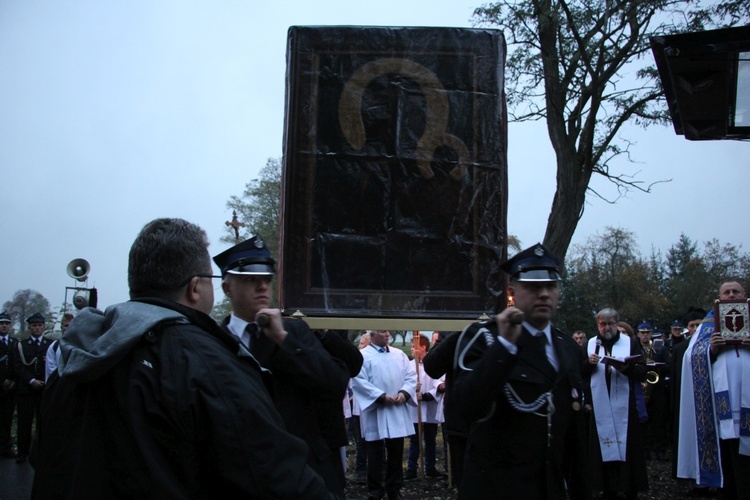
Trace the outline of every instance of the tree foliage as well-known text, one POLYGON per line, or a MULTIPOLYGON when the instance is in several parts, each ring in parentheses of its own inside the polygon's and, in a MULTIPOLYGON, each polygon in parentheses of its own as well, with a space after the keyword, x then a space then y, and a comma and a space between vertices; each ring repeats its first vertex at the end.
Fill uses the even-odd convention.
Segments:
POLYGON ((31 289, 24 289, 16 291, 11 300, 4 302, 3 309, 10 315, 15 330, 15 324, 19 328, 15 331, 21 331, 25 330, 25 320, 33 314, 38 312, 44 316, 48 321, 53 318, 50 308, 50 302, 40 293, 31 289))
MULTIPOLYGON (((232 196, 227 203, 227 208, 235 212, 239 221, 242 225, 239 229, 239 240, 243 241, 255 235, 261 235, 272 256, 278 255, 280 232, 281 210, 280 206, 281 188, 281 159, 269 158, 259 173, 259 177, 248 182, 241 196, 232 196)), ((220 321, 231 312, 231 305, 225 296, 212 310, 211 315, 215 320, 220 321)), ((233 227, 227 226, 226 233, 221 239, 222 243, 235 244, 235 233, 233 227)), ((274 281, 274 290, 272 297, 276 297, 274 281)))
MULTIPOLYGON (((232 196, 227 203, 227 208, 236 211, 238 218, 244 225, 240 231, 240 241, 244 240, 254 235, 260 235, 264 240, 272 255, 276 255, 279 244, 279 234, 281 214, 280 202, 281 166, 280 158, 269 158, 264 167, 260 170, 258 178, 252 180, 247 183, 242 196, 232 196)), ((220 240, 225 243, 235 243, 234 230, 228 226, 226 235, 220 240)))
POLYGON ((578 223, 582 216, 587 192, 611 203, 631 189, 650 192, 653 185, 618 171, 616 159, 623 156, 629 160, 630 142, 620 137, 624 125, 633 124, 643 127, 655 124, 668 124, 669 117, 657 71, 650 57, 649 36, 660 35, 747 23, 750 18, 748 3, 732 0, 706 6, 695 0, 505 0, 477 8, 473 16, 477 24, 495 26, 503 29, 509 48, 506 64, 506 89, 510 121, 546 120, 548 135, 556 156, 557 184, 543 244, 564 259, 578 223), (590 187, 592 174, 602 175, 616 186, 618 194, 610 199, 590 187))
POLYGON ((593 329, 595 313, 606 307, 612 307, 620 313, 621 319, 635 325, 646 320, 666 330, 675 319, 681 320, 691 306, 709 309, 717 295, 720 284, 729 280, 737 280, 745 286, 750 285, 750 254, 742 253, 738 247, 730 244, 721 245, 717 240, 706 241, 702 247, 684 234, 667 252, 666 257, 655 251, 645 257, 640 254, 633 233, 625 229, 608 227, 603 233, 592 236, 582 245, 573 247, 567 261, 567 271, 562 288, 561 301, 556 322, 566 330, 593 329))

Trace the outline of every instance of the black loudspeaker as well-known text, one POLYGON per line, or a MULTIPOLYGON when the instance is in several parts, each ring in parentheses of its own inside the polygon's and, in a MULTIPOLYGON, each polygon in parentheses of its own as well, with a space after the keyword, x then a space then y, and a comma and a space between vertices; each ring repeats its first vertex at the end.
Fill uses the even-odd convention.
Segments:
POLYGON ((97 301, 98 297, 96 288, 92 288, 90 289, 78 289, 73 297, 73 304, 76 309, 80 310, 86 307, 97 307, 97 301))

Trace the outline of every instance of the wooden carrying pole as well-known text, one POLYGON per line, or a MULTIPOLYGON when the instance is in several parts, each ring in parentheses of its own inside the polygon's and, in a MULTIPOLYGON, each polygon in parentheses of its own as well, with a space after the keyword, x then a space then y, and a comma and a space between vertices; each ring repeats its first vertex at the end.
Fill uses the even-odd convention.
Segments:
MULTIPOLYGON (((419 457, 418 462, 419 474, 421 481, 425 481, 424 455, 422 434, 422 431, 421 396, 420 398, 421 388, 416 391, 417 401, 417 436, 419 448, 419 457)), ((421 352, 420 334, 418 330, 414 330, 413 333, 412 346, 417 350, 414 352, 421 352)), ((420 356, 415 354, 414 358, 416 371, 417 383, 417 387, 421 387, 420 372, 420 356)))

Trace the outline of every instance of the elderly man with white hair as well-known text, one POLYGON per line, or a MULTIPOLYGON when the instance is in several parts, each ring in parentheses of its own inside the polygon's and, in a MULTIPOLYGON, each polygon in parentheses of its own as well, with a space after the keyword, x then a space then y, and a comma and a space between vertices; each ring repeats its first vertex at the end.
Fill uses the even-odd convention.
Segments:
POLYGON ((615 309, 605 308, 596 315, 598 334, 587 342, 588 361, 584 367, 584 378, 589 381, 593 414, 591 421, 589 448, 592 487, 595 492, 603 492, 605 498, 613 498, 618 495, 637 499, 637 493, 648 489, 648 482, 636 405, 636 385, 645 381, 647 372, 635 340, 620 333, 617 327, 619 316, 615 309))

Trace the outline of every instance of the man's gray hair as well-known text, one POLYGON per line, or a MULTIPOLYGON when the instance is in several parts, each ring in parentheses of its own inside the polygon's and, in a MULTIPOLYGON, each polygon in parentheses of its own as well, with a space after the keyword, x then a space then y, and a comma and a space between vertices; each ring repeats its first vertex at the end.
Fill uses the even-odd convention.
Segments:
POLYGON ((182 219, 168 218, 160 218, 152 221, 145 225, 136 238, 130 250, 128 269, 128 282, 131 298, 145 297, 149 296, 174 299, 179 295, 179 291, 191 277, 211 272, 210 256, 208 252, 208 239, 205 231, 198 226, 182 219))
POLYGON ((604 308, 596 314, 596 319, 603 318, 612 318, 616 321, 615 322, 619 321, 619 315, 617 311, 611 308, 604 308))

